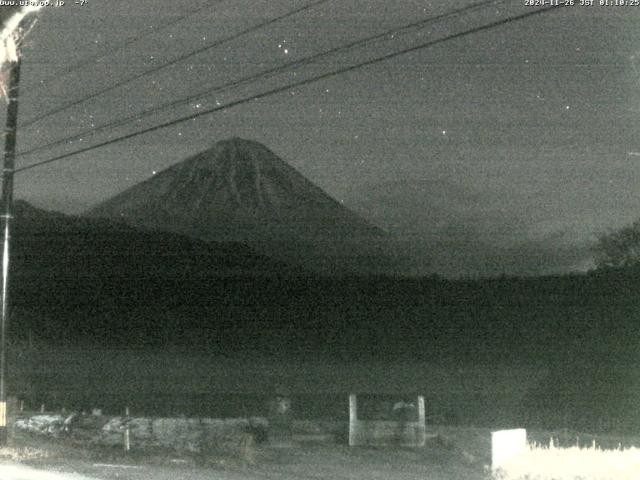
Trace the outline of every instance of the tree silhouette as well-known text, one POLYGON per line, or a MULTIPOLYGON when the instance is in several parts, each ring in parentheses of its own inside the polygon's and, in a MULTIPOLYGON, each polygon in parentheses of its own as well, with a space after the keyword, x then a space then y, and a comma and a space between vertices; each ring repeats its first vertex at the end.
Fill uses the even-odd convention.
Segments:
POLYGON ((636 220, 635 222, 618 230, 610 232, 601 236, 593 248, 594 256, 594 260, 597 268, 615 268, 628 267, 640 265, 640 220, 636 220))

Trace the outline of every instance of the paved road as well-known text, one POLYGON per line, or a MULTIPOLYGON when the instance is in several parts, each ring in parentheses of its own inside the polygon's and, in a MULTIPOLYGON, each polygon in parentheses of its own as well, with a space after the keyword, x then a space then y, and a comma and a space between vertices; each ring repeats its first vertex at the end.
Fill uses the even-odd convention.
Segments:
POLYGON ((62 473, 45 471, 22 465, 11 463, 0 463, 0 479, 5 480, 99 480, 94 478, 89 477, 73 473, 62 473))
MULTIPOLYGON (((0 480, 174 480, 178 479, 183 480, 263 480, 273 478, 267 475, 249 472, 218 471, 209 469, 191 468, 180 468, 145 466, 135 467, 124 465, 115 465, 87 464, 80 468, 87 470, 92 470, 96 476, 87 476, 82 474, 50 471, 17 464, 0 463, 0 480)), ((285 480, 291 480, 291 477, 281 477, 285 480)))

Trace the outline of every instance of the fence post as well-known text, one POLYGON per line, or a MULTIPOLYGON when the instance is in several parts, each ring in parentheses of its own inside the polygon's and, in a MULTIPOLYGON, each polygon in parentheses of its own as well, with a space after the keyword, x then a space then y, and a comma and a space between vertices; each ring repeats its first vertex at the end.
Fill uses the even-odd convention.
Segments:
POLYGON ((129 407, 125 407, 125 419, 124 442, 124 448, 125 452, 129 452, 130 450, 130 429, 129 425, 130 419, 130 412, 129 407))
POLYGON ((418 420, 421 426, 422 425, 426 425, 426 421, 425 404, 424 396, 420 395, 418 397, 418 420))
POLYGON ((424 446, 426 442, 426 420, 425 403, 424 396, 418 395, 418 426, 417 430, 419 438, 417 440, 418 446, 424 446))
POLYGON ((356 443, 356 433, 358 420, 357 415, 357 399, 356 394, 350 394, 349 397, 349 446, 354 446, 356 443))

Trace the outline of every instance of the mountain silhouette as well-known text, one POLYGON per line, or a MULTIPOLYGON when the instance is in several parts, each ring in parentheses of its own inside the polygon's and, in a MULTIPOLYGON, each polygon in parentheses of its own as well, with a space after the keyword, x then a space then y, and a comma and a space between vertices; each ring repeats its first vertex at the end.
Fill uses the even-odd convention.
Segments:
POLYGON ((24 201, 19 200, 14 203, 13 213, 16 220, 12 224, 12 262, 17 275, 27 275, 32 271, 41 278, 49 271, 67 277, 106 274, 112 279, 120 275, 119 282, 135 279, 135 272, 154 272, 161 276, 165 274, 195 277, 204 275, 211 276, 247 275, 256 276, 278 272, 285 274, 301 273, 301 271, 257 253, 245 245, 235 242, 205 242, 169 232, 153 231, 139 231, 123 223, 109 220, 80 217, 39 209, 24 201))
POLYGON ((15 321, 12 328, 19 338, 28 330, 36 331, 40 339, 57 342, 79 339, 97 341, 104 340, 133 341, 134 332, 139 332, 143 339, 163 328, 172 332, 212 328, 212 319, 204 315, 193 318, 176 311, 184 306, 213 305, 220 308, 236 301, 244 305, 249 295, 237 300, 238 285, 248 285, 245 289, 260 299, 265 287, 280 278, 294 279, 306 276, 307 272, 257 253, 242 243, 206 242, 170 232, 136 230, 122 222, 73 216, 42 210, 21 200, 14 203, 11 234, 10 295, 15 321), (179 328, 172 323, 182 319, 179 328))
MULTIPOLYGON (((546 227, 544 218, 550 218, 551 213, 532 212, 529 203, 534 193, 526 192, 521 196, 513 196, 506 198, 504 194, 461 185, 443 178, 416 178, 409 180, 385 180, 353 185, 350 191, 343 195, 346 204, 362 217, 379 225, 396 238, 400 249, 413 259, 417 275, 433 272, 450 277, 470 276, 537 275, 585 271, 591 263, 590 241, 563 221, 546 227)), ((537 197, 540 205, 544 204, 542 197, 537 197)))
POLYGON ((87 216, 119 219, 132 226, 173 232, 204 240, 242 242, 268 255, 331 272, 354 270, 361 271, 376 270, 386 263, 383 256, 371 251, 371 244, 384 239, 385 233, 339 203, 260 143, 237 138, 218 142, 211 148, 172 166, 91 209, 87 216))

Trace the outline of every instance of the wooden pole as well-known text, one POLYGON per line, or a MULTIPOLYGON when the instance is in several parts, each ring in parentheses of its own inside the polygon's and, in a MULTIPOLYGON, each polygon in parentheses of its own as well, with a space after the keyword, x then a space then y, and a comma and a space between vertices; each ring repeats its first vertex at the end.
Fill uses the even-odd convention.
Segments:
POLYGON ((3 236, 2 272, 0 331, 0 445, 7 445, 7 402, 6 379, 7 374, 6 355, 6 338, 9 316, 9 266, 10 228, 12 216, 13 188, 17 131, 18 101, 20 70, 21 63, 19 57, 16 61, 10 63, 9 80, 7 92, 8 99, 7 117, 5 131, 5 145, 2 175, 2 204, 3 212, 1 216, 3 236))

